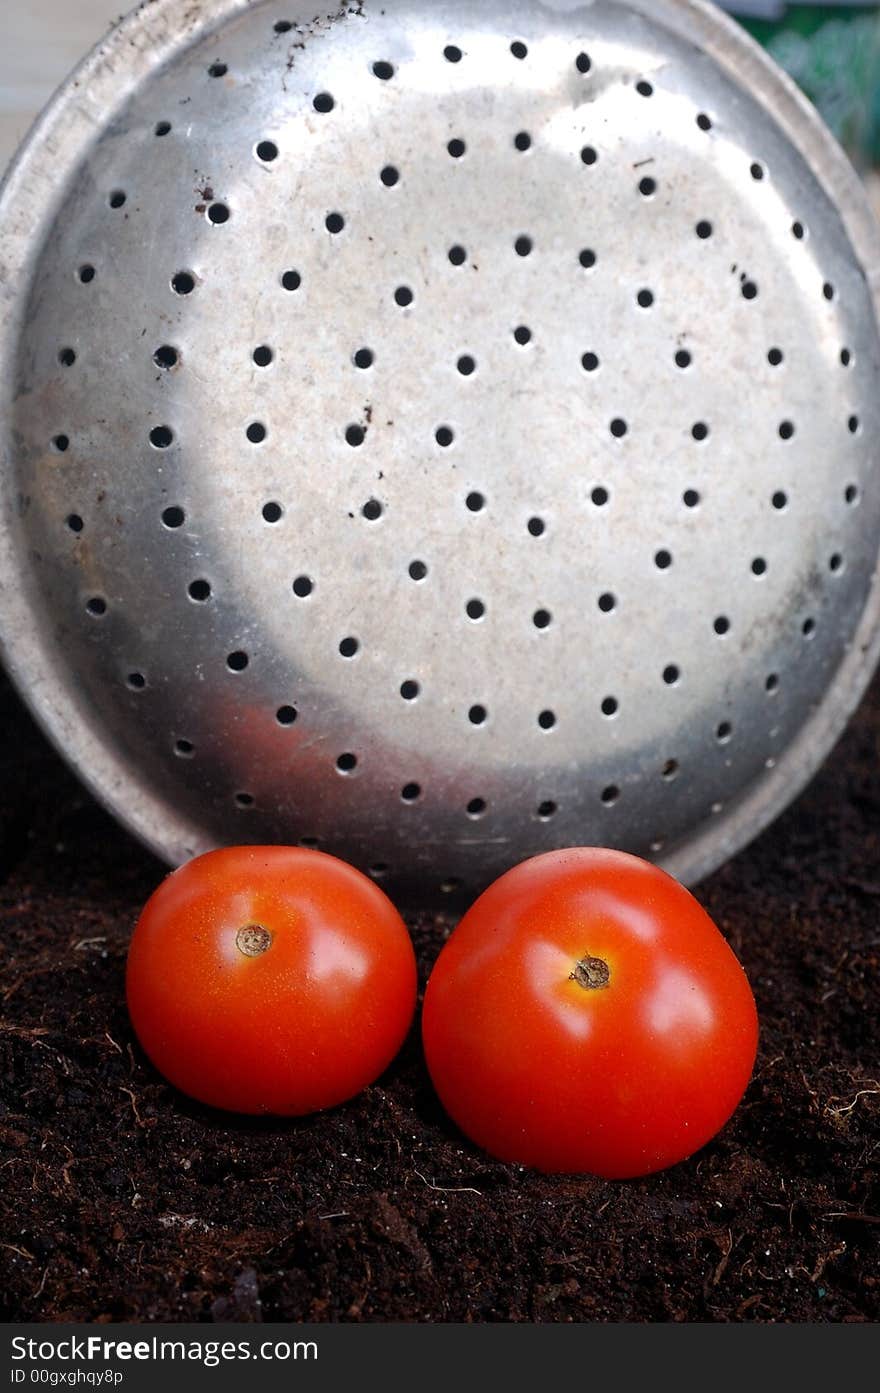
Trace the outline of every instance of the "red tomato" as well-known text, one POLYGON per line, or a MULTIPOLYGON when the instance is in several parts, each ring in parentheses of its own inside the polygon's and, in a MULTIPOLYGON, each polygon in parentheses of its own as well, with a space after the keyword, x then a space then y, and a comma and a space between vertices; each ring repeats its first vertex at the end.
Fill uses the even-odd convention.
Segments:
POLYGON ((576 848, 536 856, 501 876, 471 907, 441 952, 428 983, 423 1016, 423 1036, 428 1068, 442 1103, 464 1132, 492 1155, 550 1172, 590 1172, 611 1179, 647 1174, 688 1157, 715 1134, 737 1106, 751 1074, 757 1046, 757 1017, 750 986, 733 952, 696 900, 672 877, 639 858, 612 850, 576 848))
POLYGON ((127 995, 131 1019, 142 1046, 156 1067, 180 1090, 205 1103, 237 1112, 299 1115, 338 1104, 373 1082, 398 1052, 413 1018, 416 989, 415 955, 405 925, 386 895, 368 878, 339 859, 317 851, 277 846, 221 849, 196 858, 168 876, 146 904, 134 932, 128 956, 127 995))

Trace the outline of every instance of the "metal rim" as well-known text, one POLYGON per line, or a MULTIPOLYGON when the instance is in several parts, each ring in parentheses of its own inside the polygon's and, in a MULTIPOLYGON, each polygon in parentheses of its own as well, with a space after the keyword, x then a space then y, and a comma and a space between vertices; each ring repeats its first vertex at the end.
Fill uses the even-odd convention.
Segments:
MULTIPOLYGON (((211 27, 251 8, 241 0, 203 0, 189 7, 183 27, 175 0, 155 0, 130 14, 91 53, 60 88, 27 137, 0 189, 3 248, 0 289, 5 311, 0 328, 0 376, 13 370, 22 304, 14 290, 26 275, 33 234, 51 215, 57 192, 94 129, 94 112, 113 111, 149 70, 211 27)), ((14 535, 14 500, 6 496, 0 538, 0 589, 4 603, 2 651, 6 666, 40 724, 95 796, 161 858, 176 863, 206 848, 197 826, 168 812, 167 805, 144 790, 134 811, 126 796, 131 774, 103 740, 99 720, 69 696, 56 650, 33 628, 28 596, 22 584, 14 535)), ((880 306, 880 234, 856 174, 807 101, 739 26, 701 0, 636 0, 630 7, 692 41, 696 38, 711 59, 763 101, 836 204, 877 311, 880 306)), ((880 587, 874 585, 849 649, 830 691, 779 759, 773 775, 661 861, 663 867, 688 884, 699 880, 755 837, 805 785, 831 749, 866 688, 880 653, 880 587)), ((558 0, 548 8, 569 15, 577 6, 558 0)), ((304 4, 288 5, 296 18, 311 18, 304 4)))

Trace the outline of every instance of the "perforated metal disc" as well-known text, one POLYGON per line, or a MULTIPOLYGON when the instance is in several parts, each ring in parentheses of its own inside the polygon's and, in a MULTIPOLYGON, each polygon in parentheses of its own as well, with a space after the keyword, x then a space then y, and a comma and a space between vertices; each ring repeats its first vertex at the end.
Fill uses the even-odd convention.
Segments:
POLYGON ((864 687, 878 649, 878 239, 857 180, 807 104, 732 23, 697 3, 479 3, 386 0, 316 17, 302 4, 156 0, 122 23, 68 82, 32 134, 3 192, 2 414, 6 480, 0 561, 7 660, 47 728, 94 790, 169 861, 230 841, 302 841, 348 857, 399 891, 476 890, 524 855, 575 842, 628 847, 692 881, 723 860, 781 810, 824 756, 864 687))

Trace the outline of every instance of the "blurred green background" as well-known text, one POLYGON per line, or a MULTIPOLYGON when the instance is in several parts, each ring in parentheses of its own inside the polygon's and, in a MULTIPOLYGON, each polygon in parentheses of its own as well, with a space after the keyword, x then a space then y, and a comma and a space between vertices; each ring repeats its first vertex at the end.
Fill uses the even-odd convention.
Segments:
POLYGON ((724 0, 723 7, 736 17, 807 94, 857 166, 862 170, 880 163, 880 4, 787 4, 780 0, 724 0))

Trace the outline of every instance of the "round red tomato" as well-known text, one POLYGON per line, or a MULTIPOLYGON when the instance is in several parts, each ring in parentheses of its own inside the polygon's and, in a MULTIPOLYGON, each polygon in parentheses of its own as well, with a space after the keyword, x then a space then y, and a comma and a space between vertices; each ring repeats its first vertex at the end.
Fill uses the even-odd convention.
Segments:
POLYGON ((576 848, 536 856, 501 876, 470 908, 444 947, 431 974, 424 1003, 423 1036, 428 1068, 442 1103, 463 1132, 493 1155, 550 1172, 590 1172, 611 1179, 647 1174, 690 1156, 716 1133, 737 1106, 751 1074, 757 1046, 757 1017, 750 986, 733 952, 697 901, 674 878, 639 858, 612 850, 576 848))
POLYGON ((246 846, 218 850, 196 858, 168 876, 148 901, 135 928, 128 955, 127 996, 131 1019, 144 1050, 161 1073, 179 1089, 204 1103, 237 1112, 300 1115, 338 1104, 373 1082, 398 1052, 413 1018, 416 989, 415 955, 405 925, 386 895, 370 879, 339 859, 317 851, 277 846, 246 846))

